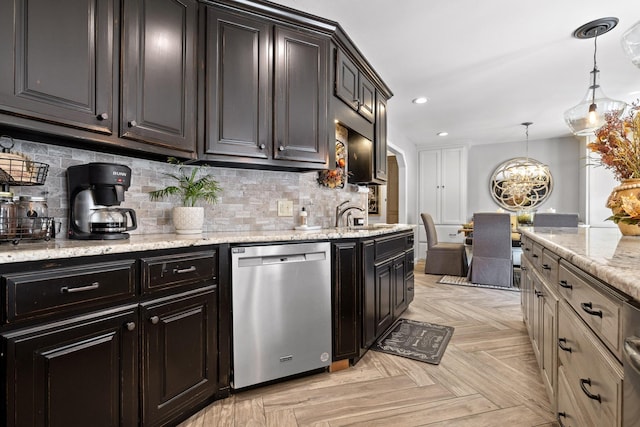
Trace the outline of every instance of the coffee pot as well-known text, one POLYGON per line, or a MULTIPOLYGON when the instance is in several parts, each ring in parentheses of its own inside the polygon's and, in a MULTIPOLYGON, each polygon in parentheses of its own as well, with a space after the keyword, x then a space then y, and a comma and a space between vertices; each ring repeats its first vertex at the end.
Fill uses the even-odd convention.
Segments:
POLYGON ((98 234, 103 233, 123 233, 123 232, 136 229, 137 225, 135 212, 133 209, 115 208, 94 208, 89 218, 89 226, 90 232, 98 234))
POLYGON ((124 201, 126 190, 130 187, 131 169, 123 165, 108 163, 90 163, 82 165, 72 166, 67 169, 67 179, 69 195, 69 238, 74 239, 92 240, 111 239, 126 239, 130 237, 126 231, 134 230, 137 226, 135 212, 131 209, 117 207, 124 201))

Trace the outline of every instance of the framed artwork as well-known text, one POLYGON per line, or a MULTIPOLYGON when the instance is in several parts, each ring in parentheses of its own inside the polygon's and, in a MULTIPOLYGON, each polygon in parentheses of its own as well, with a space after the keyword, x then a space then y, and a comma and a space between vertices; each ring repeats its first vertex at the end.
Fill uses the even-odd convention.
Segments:
POLYGON ((368 214, 379 214, 379 197, 378 186, 370 186, 368 196, 368 214))

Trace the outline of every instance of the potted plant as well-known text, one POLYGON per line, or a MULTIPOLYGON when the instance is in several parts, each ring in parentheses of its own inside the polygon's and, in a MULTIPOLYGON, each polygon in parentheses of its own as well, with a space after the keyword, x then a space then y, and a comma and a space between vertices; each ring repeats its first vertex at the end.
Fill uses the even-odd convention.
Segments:
POLYGON ((622 184, 614 188, 607 201, 607 207, 612 209, 613 215, 607 218, 617 224, 623 235, 640 235, 640 104, 636 102, 631 105, 627 116, 619 118, 614 115, 607 115, 605 125, 596 131, 596 140, 588 145, 591 151, 600 154, 599 164, 613 171, 616 179, 622 184))
POLYGON ((155 201, 175 196, 180 198, 182 206, 173 207, 172 217, 174 226, 177 234, 197 234, 202 232, 204 221, 204 207, 196 205, 200 202, 212 205, 217 202, 219 193, 222 189, 217 181, 209 174, 204 174, 205 165, 189 166, 170 156, 168 162, 176 165, 177 172, 163 174, 177 181, 175 185, 171 185, 159 190, 149 192, 150 200, 155 201))

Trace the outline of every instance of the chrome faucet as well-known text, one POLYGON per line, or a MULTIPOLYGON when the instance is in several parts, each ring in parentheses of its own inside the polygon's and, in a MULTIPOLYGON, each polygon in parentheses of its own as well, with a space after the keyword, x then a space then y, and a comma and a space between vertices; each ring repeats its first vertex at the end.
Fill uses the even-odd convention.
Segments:
POLYGON ((345 201, 336 207, 336 214, 335 227, 339 227, 340 220, 345 213, 353 209, 358 210, 364 213, 366 211, 362 208, 357 206, 349 206, 342 208, 344 205, 349 203, 349 201, 345 201))

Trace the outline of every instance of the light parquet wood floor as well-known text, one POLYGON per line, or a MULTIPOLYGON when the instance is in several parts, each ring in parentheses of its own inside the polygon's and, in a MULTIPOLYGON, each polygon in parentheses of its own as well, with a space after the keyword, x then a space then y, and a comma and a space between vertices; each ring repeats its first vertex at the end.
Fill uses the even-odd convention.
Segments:
POLYGON ((438 276, 424 275, 422 263, 417 263, 415 274, 415 299, 402 317, 456 327, 440 365, 432 365, 382 353, 370 351, 352 368, 332 373, 323 373, 238 393, 226 399, 215 402, 182 423, 179 427, 236 426, 267 426, 271 427, 310 426, 324 427, 353 426, 510 427, 547 427, 556 426, 522 317, 519 293, 488 289, 437 284, 438 276))

